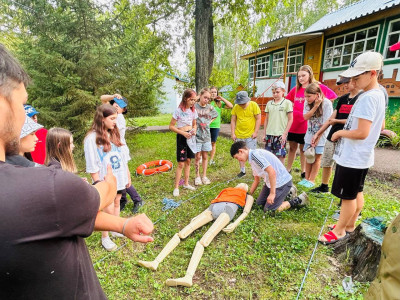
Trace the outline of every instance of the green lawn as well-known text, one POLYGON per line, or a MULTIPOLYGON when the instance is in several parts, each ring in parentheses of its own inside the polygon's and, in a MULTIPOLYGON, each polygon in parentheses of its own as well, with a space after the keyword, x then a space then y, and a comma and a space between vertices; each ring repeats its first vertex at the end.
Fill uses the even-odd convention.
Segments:
MULTIPOLYGON (((311 205, 305 208, 287 211, 275 216, 268 215, 254 206, 252 212, 232 234, 221 232, 205 250, 193 280, 194 284, 191 288, 169 288, 164 283, 167 278, 183 277, 196 243, 209 227, 209 224, 198 230, 181 243, 159 266, 156 272, 137 266, 137 260, 153 260, 172 236, 189 223, 192 218, 207 208, 211 200, 225 187, 234 186, 240 182, 252 183, 248 165, 248 174, 240 180, 236 179, 228 183, 238 172, 238 163, 229 156, 231 141, 220 137, 217 146, 217 165, 209 168, 208 176, 213 183, 208 186, 203 186, 192 192, 182 190, 179 199, 184 202, 176 209, 167 213, 162 210, 162 201, 164 197, 172 198, 174 171, 147 177, 133 177, 132 182, 145 201, 140 211, 145 213, 156 223, 153 243, 144 245, 124 240, 115 240, 118 245, 127 244, 118 251, 110 254, 101 248, 99 232, 86 239, 93 262, 102 286, 109 299, 154 299, 158 298, 173 299, 189 298, 194 299, 295 299, 300 284, 326 214, 332 214, 338 201, 328 210, 331 199, 329 195, 317 197, 309 193, 311 205)), ((300 299, 351 299, 349 295, 343 293, 340 286, 345 274, 343 269, 330 263, 330 249, 319 244, 300 299)), ((132 176, 137 166, 145 162, 157 159, 169 159, 176 165, 175 134, 150 132, 127 136, 132 158, 130 165, 132 176)), ((363 217, 376 216, 383 216, 389 221, 400 209, 399 200, 400 188, 369 177, 365 186, 366 202, 363 217)), ((365 284, 359 286, 352 299, 362 299, 362 292, 367 288, 365 284)), ((296 169, 293 174, 295 183, 299 181, 300 174, 296 169)), ((131 202, 121 215, 127 216, 132 206, 131 202)), ((194 166, 191 170, 191 180, 194 180, 194 166)))
POLYGON ((132 122, 132 119, 136 126, 158 126, 169 125, 170 122, 172 117, 172 114, 160 114, 155 116, 131 118, 127 119, 127 123, 132 122))

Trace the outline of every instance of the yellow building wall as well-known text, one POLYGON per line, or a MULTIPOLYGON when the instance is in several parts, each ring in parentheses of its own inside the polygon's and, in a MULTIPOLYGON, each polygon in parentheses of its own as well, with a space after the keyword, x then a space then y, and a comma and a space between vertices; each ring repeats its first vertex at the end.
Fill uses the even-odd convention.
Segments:
POLYGON ((322 52, 322 46, 323 46, 322 42, 323 36, 320 36, 320 37, 310 40, 307 41, 305 47, 304 64, 306 65, 310 65, 313 70, 314 74, 314 79, 319 80, 321 66, 322 52))

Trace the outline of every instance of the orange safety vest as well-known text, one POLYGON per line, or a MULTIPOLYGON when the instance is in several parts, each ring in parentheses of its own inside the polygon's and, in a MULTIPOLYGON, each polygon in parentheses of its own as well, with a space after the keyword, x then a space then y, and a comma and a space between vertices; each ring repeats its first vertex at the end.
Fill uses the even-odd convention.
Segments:
POLYGON ((236 204, 240 206, 240 207, 244 207, 244 206, 246 202, 246 195, 247 195, 246 191, 240 188, 225 188, 227 189, 223 189, 215 199, 211 201, 211 204, 215 203, 224 202, 228 202, 236 204))

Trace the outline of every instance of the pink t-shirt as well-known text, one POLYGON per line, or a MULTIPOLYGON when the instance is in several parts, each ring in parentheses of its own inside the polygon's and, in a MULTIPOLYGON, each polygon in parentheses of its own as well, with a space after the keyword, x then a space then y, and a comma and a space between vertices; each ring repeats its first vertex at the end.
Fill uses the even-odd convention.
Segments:
MULTIPOLYGON (((304 95, 305 88, 301 87, 296 93, 296 86, 290 90, 290 91, 285 98, 293 102, 293 122, 291 127, 289 131, 291 133, 301 134, 305 134, 307 130, 307 122, 308 121, 304 120, 303 114, 305 98, 304 95)), ((337 96, 334 91, 333 91, 323 84, 319 84, 321 89, 326 98, 333 99, 337 98, 337 96)))

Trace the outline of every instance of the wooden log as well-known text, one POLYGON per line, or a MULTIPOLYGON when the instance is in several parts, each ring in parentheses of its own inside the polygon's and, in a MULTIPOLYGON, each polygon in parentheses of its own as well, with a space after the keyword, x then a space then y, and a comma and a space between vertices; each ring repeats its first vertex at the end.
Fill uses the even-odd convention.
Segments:
POLYGON ((339 260, 347 263, 350 268, 349 274, 356 280, 361 282, 372 281, 376 276, 381 254, 381 249, 384 233, 381 231, 370 225, 362 222, 347 238, 339 241, 332 245, 335 254, 339 260))

